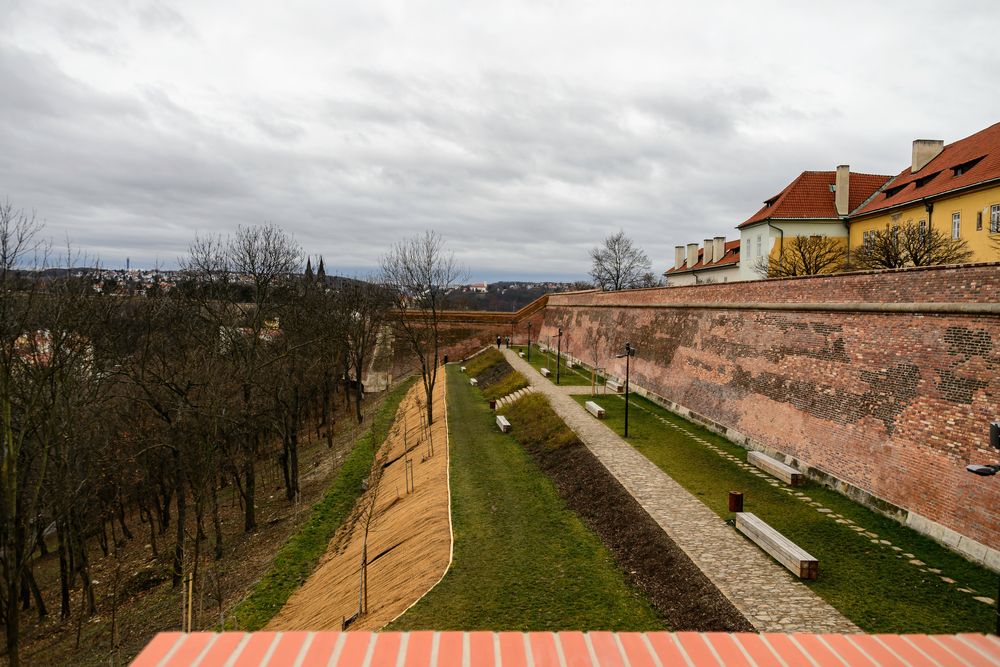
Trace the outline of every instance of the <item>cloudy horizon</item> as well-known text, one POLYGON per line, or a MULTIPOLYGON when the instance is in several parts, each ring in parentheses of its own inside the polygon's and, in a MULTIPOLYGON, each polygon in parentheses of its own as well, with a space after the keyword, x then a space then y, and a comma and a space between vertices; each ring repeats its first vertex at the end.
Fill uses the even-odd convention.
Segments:
POLYGON ((196 233, 230 233, 238 226, 274 222, 293 234, 309 255, 323 255, 329 273, 365 274, 396 240, 428 229, 439 231, 473 279, 583 279, 589 267, 588 250, 620 228, 648 253, 658 273, 671 265, 674 246, 720 235, 736 238, 735 227, 803 170, 830 170, 846 162, 854 171, 895 174, 908 163, 913 138, 956 140, 1000 121, 1000 93, 989 83, 1000 69, 1000 55, 988 47, 988 28, 998 25, 1000 6, 990 2, 924 3, 760 3, 462 2, 100 2, 12 1, 0 7, 5 29, 0 47, 0 199, 36 213, 56 242, 65 240, 106 266, 175 266, 196 233))

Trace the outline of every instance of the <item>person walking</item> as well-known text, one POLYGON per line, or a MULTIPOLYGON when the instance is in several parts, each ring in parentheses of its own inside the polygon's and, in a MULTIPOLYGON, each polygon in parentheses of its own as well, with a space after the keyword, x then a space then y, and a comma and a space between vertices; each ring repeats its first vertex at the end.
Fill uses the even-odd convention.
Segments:
POLYGON ((502 348, 501 347, 502 340, 500 335, 497 335, 496 340, 496 345, 498 350, 502 348))

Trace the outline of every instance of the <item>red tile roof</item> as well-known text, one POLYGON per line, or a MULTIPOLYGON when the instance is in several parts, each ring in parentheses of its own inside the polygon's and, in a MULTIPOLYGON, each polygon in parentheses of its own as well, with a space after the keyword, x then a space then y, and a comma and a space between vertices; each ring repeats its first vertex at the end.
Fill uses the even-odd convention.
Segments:
POLYGON ((740 239, 725 242, 723 256, 719 261, 704 263, 704 248, 700 248, 698 252, 698 260, 692 267, 688 267, 686 264, 680 268, 672 267, 665 272, 664 275, 668 274, 685 272, 691 270, 708 269, 721 267, 735 264, 739 261, 740 243, 740 239))
POLYGON ((910 167, 906 167, 885 189, 864 206, 852 213, 853 218, 959 189, 971 187, 1000 178, 1000 122, 968 137, 945 146, 942 152, 916 173, 911 173, 910 167), (966 164, 978 160, 963 173, 955 175, 955 168, 966 164))
MULTIPOLYGON (((801 174, 779 193, 766 201, 764 206, 747 220, 737 227, 740 228, 766 220, 791 219, 838 219, 835 203, 835 194, 830 187, 836 183, 836 171, 806 171, 801 174)), ((849 212, 860 206, 891 178, 890 176, 851 172, 849 182, 849 212)))
POLYGON ((865 664, 872 667, 904 664, 915 667, 1000 664, 1000 641, 996 636, 977 634, 949 635, 845 635, 664 632, 636 633, 589 632, 531 633, 501 632, 439 632, 381 633, 329 632, 190 633, 161 633, 154 638, 133 662, 131 667, 219 667, 223 665, 285 667, 296 665, 328 665, 332 667, 365 667, 379 665, 403 665, 407 667, 462 667, 554 667, 565 664, 586 667, 681 665, 718 667, 722 665, 811 665, 821 667, 865 664))

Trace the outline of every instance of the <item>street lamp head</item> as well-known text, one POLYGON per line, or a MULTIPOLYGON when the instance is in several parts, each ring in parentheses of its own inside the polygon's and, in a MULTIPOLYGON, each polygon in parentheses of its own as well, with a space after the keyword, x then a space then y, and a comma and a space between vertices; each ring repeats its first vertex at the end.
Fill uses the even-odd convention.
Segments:
POLYGON ((978 465, 975 464, 966 466, 966 470, 971 473, 981 476, 992 476, 1000 472, 1000 465, 978 465))
POLYGON ((560 327, 558 327, 558 336, 562 336, 563 334, 563 329, 560 325, 560 327))

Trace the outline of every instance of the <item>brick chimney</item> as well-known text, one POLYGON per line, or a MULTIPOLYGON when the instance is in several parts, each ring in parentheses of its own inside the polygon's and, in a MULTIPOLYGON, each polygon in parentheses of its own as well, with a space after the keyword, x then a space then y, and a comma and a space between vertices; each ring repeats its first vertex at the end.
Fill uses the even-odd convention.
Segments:
POLYGON ((918 139, 913 141, 912 150, 912 158, 911 173, 915 173, 919 171, 942 152, 944 144, 943 140, 932 140, 918 139))
POLYGON ((846 216, 849 212, 849 191, 850 169, 849 165, 839 165, 836 170, 835 189, 835 205, 838 216, 846 216))
POLYGON ((716 236, 713 240, 713 261, 720 261, 723 257, 725 253, 725 236, 716 236))
POLYGON ((685 248, 683 245, 675 246, 675 260, 674 269, 679 270, 683 267, 685 260, 685 248))
POLYGON ((698 258, 698 247, 697 243, 687 244, 687 268, 689 269, 693 267, 697 262, 698 258))

